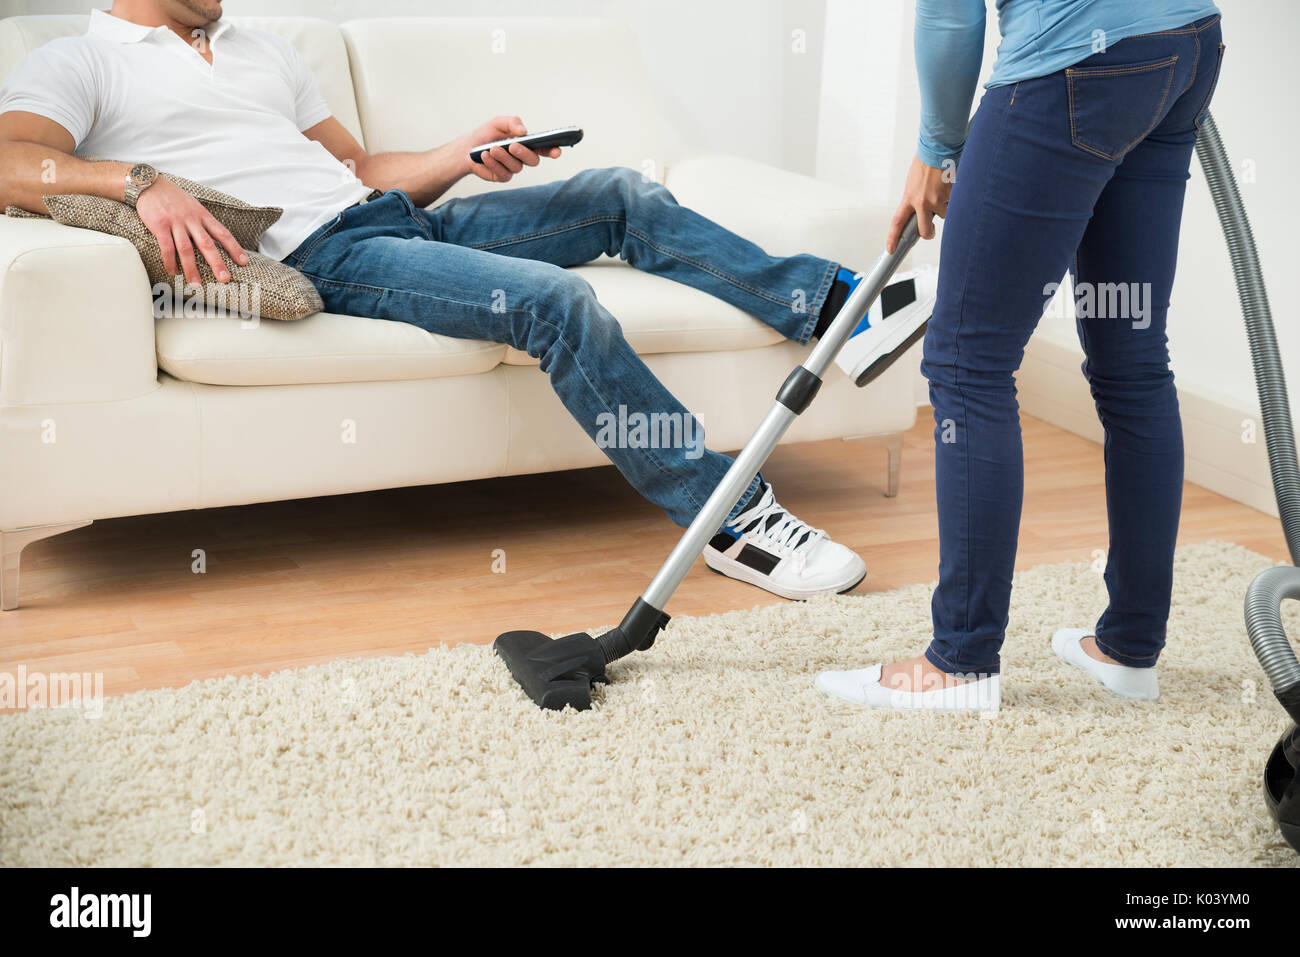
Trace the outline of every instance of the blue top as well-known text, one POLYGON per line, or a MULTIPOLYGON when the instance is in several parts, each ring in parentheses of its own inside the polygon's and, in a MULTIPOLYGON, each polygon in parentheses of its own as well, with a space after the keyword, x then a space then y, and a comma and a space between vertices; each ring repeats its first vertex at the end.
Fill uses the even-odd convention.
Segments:
MULTIPOLYGON (((1001 41, 988 89, 1054 73, 1080 61, 1129 36, 1172 29, 1219 12, 1214 3, 1207 0, 996 0, 1001 41)), ((982 60, 985 25, 985 0, 917 0, 914 42, 921 101, 921 129, 916 155, 929 166, 942 168, 946 160, 957 161, 963 148, 982 60)))

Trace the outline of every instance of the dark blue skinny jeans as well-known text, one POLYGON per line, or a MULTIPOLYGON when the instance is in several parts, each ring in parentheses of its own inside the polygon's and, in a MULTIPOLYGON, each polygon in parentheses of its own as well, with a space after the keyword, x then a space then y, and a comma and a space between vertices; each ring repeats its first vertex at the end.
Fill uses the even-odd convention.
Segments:
POLYGON ((1045 306, 1068 271, 1074 278, 1079 337, 1087 357, 1083 367, 1103 427, 1110 545, 1105 573, 1109 604, 1095 628, 1104 652, 1128 666, 1153 667, 1164 647, 1183 479, 1183 448, 1178 404, 1167 348, 1166 317, 1174 276, 1185 189, 1196 138, 1216 84, 1223 48, 1217 14, 1181 28, 1127 38, 1063 71, 986 91, 979 105, 957 173, 943 233, 937 305, 925 339, 923 369, 934 408, 941 577, 932 600, 933 640, 926 657, 949 673, 995 673, 1007 623, 1023 496, 1023 456, 1014 375, 1045 306))

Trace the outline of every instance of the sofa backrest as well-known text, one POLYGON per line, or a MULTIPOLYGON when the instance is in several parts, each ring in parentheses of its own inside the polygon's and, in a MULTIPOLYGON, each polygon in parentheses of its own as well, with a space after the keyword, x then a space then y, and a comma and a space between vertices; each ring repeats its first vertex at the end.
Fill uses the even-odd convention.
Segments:
MULTIPOLYGON (((348 55, 340 28, 335 24, 322 19, 293 17, 233 17, 232 23, 283 35, 291 41, 307 60, 334 115, 359 139, 362 135, 349 67, 348 55)), ((12 72, 32 50, 56 38, 85 34, 89 15, 34 15, 11 17, 0 20, 0 82, 12 72)))
MULTIPOLYGON (((656 101, 636 37, 627 26, 605 19, 511 18, 466 18, 382 18, 354 20, 343 23, 366 146, 373 151, 426 149, 463 134, 496 115, 519 115, 532 131, 575 124, 585 129, 582 144, 520 177, 514 185, 530 185, 564 178, 585 168, 628 165, 661 180, 664 159, 656 101)), ((452 196, 499 188, 469 176, 447 195, 452 196)))

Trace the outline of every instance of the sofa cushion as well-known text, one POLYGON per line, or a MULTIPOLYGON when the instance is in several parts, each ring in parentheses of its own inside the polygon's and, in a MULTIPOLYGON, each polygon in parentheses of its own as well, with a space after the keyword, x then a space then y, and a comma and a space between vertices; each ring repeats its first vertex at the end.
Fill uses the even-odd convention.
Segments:
MULTIPOLYGON (((403 322, 320 313, 293 323, 245 323, 233 318, 166 317, 156 320, 158 366, 177 378, 217 385, 268 385, 433 378, 486 372, 503 362, 515 365, 535 364, 537 360, 504 345, 438 336, 403 322)), ((640 272, 613 260, 576 268, 592 284, 600 299, 620 321, 631 346, 640 354, 732 351, 766 347, 783 340, 777 332, 738 309, 690 287, 640 272)))
POLYGON ((477 374, 494 369, 505 355, 504 345, 433 335, 412 324, 321 312, 293 323, 245 322, 229 317, 160 317, 155 322, 158 367, 180 379, 216 385, 273 385, 418 379, 477 374))

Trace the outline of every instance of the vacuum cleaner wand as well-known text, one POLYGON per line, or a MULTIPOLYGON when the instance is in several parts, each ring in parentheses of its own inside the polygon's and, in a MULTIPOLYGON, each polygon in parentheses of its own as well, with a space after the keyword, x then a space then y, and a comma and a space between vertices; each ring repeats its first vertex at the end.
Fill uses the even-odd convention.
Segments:
MULTIPOLYGON (((915 215, 907 223, 894 253, 882 252, 805 360, 790 373, 778 392, 773 405, 642 595, 636 600, 618 627, 595 638, 582 632, 554 640, 536 631, 511 631, 498 636, 493 646, 525 691, 540 707, 559 710, 567 706, 580 710, 589 709, 591 685, 606 680, 605 666, 638 650, 647 650, 670 619, 663 609, 795 419, 810 405, 822 383, 823 375, 919 238, 915 215)), ((865 386, 870 378, 857 382, 865 386)))

